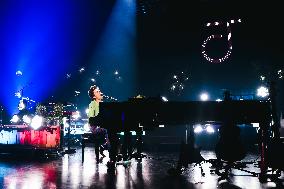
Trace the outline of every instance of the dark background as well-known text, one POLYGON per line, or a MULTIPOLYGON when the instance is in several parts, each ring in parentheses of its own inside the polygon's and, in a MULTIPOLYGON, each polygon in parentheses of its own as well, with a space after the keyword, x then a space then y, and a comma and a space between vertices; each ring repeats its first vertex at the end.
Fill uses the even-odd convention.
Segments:
MULTIPOLYGON (((95 74, 98 67, 106 75, 96 78, 96 82, 106 94, 117 98, 122 101, 139 94, 150 96, 162 95, 167 96, 169 100, 199 100, 200 92, 207 91, 210 95, 210 100, 221 98, 225 89, 236 95, 241 94, 245 95, 254 94, 260 85, 265 85, 272 80, 276 81, 278 94, 277 103, 279 109, 283 111, 284 107, 283 98, 283 79, 279 79, 278 70, 283 70, 282 50, 283 38, 282 20, 283 12, 280 5, 273 2, 249 1, 178 0, 138 0, 134 2, 136 8, 134 16, 136 33, 132 40, 134 45, 130 52, 122 51, 123 58, 115 60, 115 67, 113 63, 116 57, 106 56, 103 63, 92 59, 95 53, 101 50, 98 44, 116 3, 121 1, 43 1, 39 2, 33 1, 0 1, 0 22, 2 42, 0 46, 1 69, 0 78, 2 82, 1 91, 1 103, 5 109, 11 109, 17 105, 18 100, 14 97, 14 93, 32 81, 33 85, 26 87, 25 94, 38 102, 47 101, 64 101, 75 102, 83 111, 87 106, 90 100, 86 93, 91 84, 95 84, 89 81, 95 74), (231 56, 224 62, 216 64, 208 62, 201 54, 201 45, 208 36, 214 34, 222 34, 226 36, 226 27, 205 27, 206 22, 226 22, 232 19, 241 19, 241 23, 231 24, 232 40, 233 47, 231 56), (17 85, 15 73, 21 63, 23 55, 30 55, 24 58, 26 69, 31 73, 38 72, 17 85), (182 89, 171 90, 171 86, 177 81, 173 79, 174 74, 178 76, 183 85, 182 89), (124 80, 119 80, 110 76, 116 68, 120 69, 120 74, 124 80), (130 69, 125 61, 128 55, 135 57, 130 69), (86 69, 83 75, 77 72, 82 66, 86 69), (35 53, 30 53, 30 47, 36 48, 35 53), (66 78, 67 73, 72 73, 72 78, 66 78), (81 91, 78 96, 74 96, 74 91, 81 91), (266 77, 264 81, 259 80, 261 75, 266 77), (35 44, 39 45, 30 46, 26 44, 35 44), (183 79, 188 76, 188 80, 183 79)), ((212 57, 221 57, 227 52, 227 44, 226 40, 208 42, 208 55, 212 57)), ((133 18, 121 14, 119 19, 126 21, 133 18)), ((114 42, 112 51, 121 53, 114 42)), ((116 36, 119 31, 113 30, 108 34, 116 36)))

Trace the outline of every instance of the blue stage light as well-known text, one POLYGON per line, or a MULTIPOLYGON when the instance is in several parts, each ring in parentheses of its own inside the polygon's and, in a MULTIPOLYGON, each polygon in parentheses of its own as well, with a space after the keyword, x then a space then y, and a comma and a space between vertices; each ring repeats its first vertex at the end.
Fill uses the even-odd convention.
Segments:
POLYGON ((17 105, 19 100, 14 94, 21 90, 21 97, 28 97, 36 102, 40 102, 51 96, 57 88, 62 87, 66 75, 66 71, 70 70, 72 64, 77 64, 82 61, 86 61, 86 50, 95 44, 93 39, 97 37, 103 24, 103 20, 109 15, 105 13, 106 7, 111 7, 111 3, 95 1, 83 1, 79 2, 61 1, 20 1, 16 3, 12 1, 1 2, 0 10, 1 14, 0 23, 0 34, 2 38, 0 45, 1 53, 0 62, 1 60, 0 79, 1 83, 0 94, 0 104, 3 105, 10 116, 18 112, 17 105))
MULTIPOLYGON (((126 100, 131 96, 135 95, 136 77, 136 13, 136 1, 118 0, 115 3, 101 36, 95 49, 94 49, 92 62, 93 62, 91 70, 100 70, 90 77, 95 77, 97 86, 98 84, 105 93, 115 97, 121 101, 126 100)), ((89 82, 87 87, 91 84, 89 82)))

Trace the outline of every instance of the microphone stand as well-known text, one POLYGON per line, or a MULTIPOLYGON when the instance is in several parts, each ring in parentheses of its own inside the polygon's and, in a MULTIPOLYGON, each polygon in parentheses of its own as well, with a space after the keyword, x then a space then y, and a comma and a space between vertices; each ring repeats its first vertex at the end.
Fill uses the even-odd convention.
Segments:
POLYGON ((76 149, 71 149, 70 146, 70 138, 71 124, 71 119, 72 115, 71 114, 68 121, 69 127, 68 126, 68 131, 67 136, 68 134, 67 138, 68 142, 67 146, 67 150, 64 151, 64 154, 71 154, 76 153, 76 149))

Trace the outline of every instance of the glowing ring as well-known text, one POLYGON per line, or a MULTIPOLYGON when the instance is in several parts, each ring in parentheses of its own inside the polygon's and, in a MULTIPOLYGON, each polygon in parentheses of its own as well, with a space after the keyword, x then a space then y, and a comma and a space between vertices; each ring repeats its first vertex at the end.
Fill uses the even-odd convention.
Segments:
MULTIPOLYGON (((208 61, 214 63, 220 63, 228 59, 231 54, 232 50, 232 41, 231 39, 232 35, 230 27, 230 23, 232 23, 232 24, 236 22, 241 22, 241 19, 236 20, 238 21, 232 20, 230 22, 226 22, 227 30, 228 49, 228 50, 224 56, 222 58, 216 59, 209 57, 206 52, 206 46, 209 41, 213 39, 221 39, 222 37, 222 35, 210 35, 204 42, 203 40, 202 49, 202 53, 204 58, 208 61)), ((212 23, 208 23, 207 22, 206 27, 214 26, 223 25, 223 22, 213 22, 212 23)))

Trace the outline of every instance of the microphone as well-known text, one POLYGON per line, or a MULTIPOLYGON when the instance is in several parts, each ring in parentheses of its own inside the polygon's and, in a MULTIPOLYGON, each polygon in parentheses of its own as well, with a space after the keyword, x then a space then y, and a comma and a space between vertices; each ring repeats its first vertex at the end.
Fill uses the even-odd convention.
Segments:
POLYGON ((102 94, 103 98, 105 98, 109 100, 117 101, 117 99, 113 97, 102 94))

